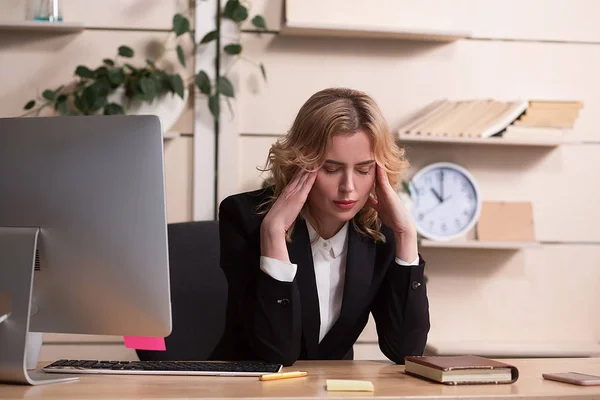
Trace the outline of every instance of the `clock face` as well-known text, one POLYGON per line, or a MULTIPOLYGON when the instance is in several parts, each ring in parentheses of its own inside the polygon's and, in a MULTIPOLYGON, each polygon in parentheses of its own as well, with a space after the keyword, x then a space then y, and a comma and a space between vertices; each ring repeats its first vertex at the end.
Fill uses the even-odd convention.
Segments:
POLYGON ((411 213, 416 224, 418 232, 423 236, 435 240, 450 240, 463 235, 474 226, 479 216, 481 208, 481 200, 476 182, 470 173, 462 167, 452 163, 436 163, 428 166, 419 171, 413 178, 410 184, 412 204, 411 213))

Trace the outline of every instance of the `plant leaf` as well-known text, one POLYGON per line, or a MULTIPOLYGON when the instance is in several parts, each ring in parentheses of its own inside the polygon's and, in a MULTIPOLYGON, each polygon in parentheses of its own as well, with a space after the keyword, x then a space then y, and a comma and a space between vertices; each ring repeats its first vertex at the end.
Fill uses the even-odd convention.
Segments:
POLYGON ((183 99, 184 97, 184 86, 183 81, 180 75, 179 74, 175 74, 170 76, 170 81, 172 90, 183 99))
POLYGON ((240 22, 245 21, 248 17, 248 11, 246 7, 240 4, 239 4, 233 12, 233 14, 231 18, 232 20, 239 23, 240 22))
POLYGON ((113 89, 119 86, 124 83, 125 78, 125 74, 121 68, 117 68, 110 71, 109 71, 108 75, 108 79, 113 89))
POLYGON ((263 77, 265 81, 266 82, 267 82, 267 78, 266 71, 265 67, 263 63, 260 63, 259 66, 263 77))
POLYGON ((103 59, 103 63, 109 66, 114 66, 115 64, 113 60, 106 58, 108 59, 103 59))
POLYGON ((94 71, 94 73, 96 78, 102 77, 108 75, 108 71, 107 67, 103 66, 98 68, 94 71))
POLYGON ((214 31, 209 32, 201 39, 200 44, 204 44, 216 39, 218 37, 218 33, 216 30, 214 31))
POLYGON ((86 87, 83 91, 81 99, 87 112, 93 113, 100 109, 104 107, 107 102, 107 98, 109 90, 109 85, 106 79, 102 79, 97 81, 86 87))
POLYGON ((256 15, 251 21, 254 27, 261 29, 267 29, 266 22, 263 16, 259 15, 256 15))
POLYGON ((157 85, 157 90, 159 94, 163 94, 166 92, 171 92, 171 86, 170 79, 166 72, 162 70, 157 70, 153 73, 153 77, 157 85))
POLYGON ((134 51, 130 47, 126 46, 123 45, 118 48, 118 55, 126 58, 132 58, 134 55, 134 51))
POLYGON ((242 51, 242 46, 239 44, 229 44, 224 47, 224 50, 227 54, 232 55, 236 55, 241 53, 242 51))
POLYGON ((141 78, 138 83, 138 86, 140 90, 141 98, 148 101, 152 101, 156 95, 157 89, 154 79, 145 76, 141 78))
POLYGON ((152 67, 155 68, 156 68, 155 62, 149 59, 146 59, 147 64, 152 67))
POLYGON ((239 0, 228 0, 224 8, 223 15, 223 17, 231 19, 233 18, 233 14, 235 10, 239 5, 239 0))
POLYGON ((36 104, 35 100, 30 100, 29 103, 28 101, 24 107, 24 110, 28 110, 32 109, 35 105, 36 104))
POLYGON ((77 67, 74 74, 82 78, 93 78, 94 76, 94 72, 87 67, 85 66, 81 66, 81 65, 77 67))
POLYGON ((206 72, 202 70, 196 75, 195 79, 195 83, 198 88, 203 94, 210 95, 211 93, 211 83, 209 78, 206 72))
POLYGON ((219 99, 217 95, 214 95, 209 97, 208 102, 209 108, 213 117, 217 120, 219 119, 220 109, 219 99))
POLYGON ((157 93, 162 94, 166 92, 171 90, 170 82, 167 74, 162 70, 157 70, 153 72, 152 76, 157 86, 157 93))
POLYGON ((125 66, 126 67, 133 73, 136 73, 137 72, 137 68, 136 68, 130 64, 128 63, 126 63, 125 66))
POLYGON ((229 79, 224 76, 220 76, 217 83, 217 88, 218 92, 228 97, 234 97, 234 89, 232 84, 229 80, 229 79))
POLYGON ((43 91, 42 96, 44 98, 50 101, 54 101, 56 96, 55 95, 54 91, 47 89, 43 91))
POLYGON ((86 108, 86 107, 83 100, 79 95, 75 94, 74 97, 74 104, 77 110, 83 114, 83 115, 87 115, 86 108))
POLYGON ((125 114, 125 111, 121 105, 114 103, 108 103, 104 108, 104 115, 121 115, 125 114))
POLYGON ((178 37, 190 31, 190 24, 188 19, 182 15, 178 13, 173 18, 173 29, 176 34, 177 38, 178 37))
POLYGON ((182 66, 185 67, 186 67, 185 55, 182 47, 180 46, 182 45, 177 45, 176 51, 177 53, 178 59, 182 66))

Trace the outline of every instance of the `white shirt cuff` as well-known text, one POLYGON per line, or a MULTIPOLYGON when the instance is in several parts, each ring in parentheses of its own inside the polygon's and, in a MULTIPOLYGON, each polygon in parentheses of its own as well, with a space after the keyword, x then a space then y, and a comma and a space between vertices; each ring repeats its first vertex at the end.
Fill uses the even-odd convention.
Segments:
POLYGON ((297 265, 295 264, 289 263, 276 259, 264 256, 261 256, 260 261, 260 269, 265 273, 271 277, 279 281, 284 282, 292 282, 295 277, 297 269, 297 265))
MULTIPOLYGON (((411 263, 409 263, 397 257, 396 256, 395 261, 398 265, 403 266, 418 266, 419 264, 419 256, 417 256, 417 258, 411 263)), ((262 264, 261 267, 262 269, 262 264)))

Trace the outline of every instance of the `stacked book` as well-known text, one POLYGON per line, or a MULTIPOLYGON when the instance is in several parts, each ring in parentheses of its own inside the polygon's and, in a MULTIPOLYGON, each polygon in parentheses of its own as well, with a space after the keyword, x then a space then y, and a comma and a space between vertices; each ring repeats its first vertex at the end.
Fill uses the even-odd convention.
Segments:
POLYGON ((502 135, 504 138, 519 139, 538 139, 561 138, 570 135, 576 121, 579 116, 579 110, 583 108, 583 103, 578 101, 557 101, 531 100, 524 114, 512 124, 508 126, 502 135))
POLYGON ((572 129, 583 103, 576 101, 545 101, 541 100, 531 101, 520 100, 512 101, 500 101, 489 99, 450 101, 452 100, 442 99, 429 104, 414 117, 399 128, 399 136, 420 136, 468 138, 485 138, 493 136, 500 136, 508 138, 544 139, 561 137, 572 129))
POLYGON ((484 138, 492 136, 503 131, 524 113, 528 105, 528 101, 514 101, 506 102, 489 99, 477 100, 451 101, 443 98, 427 106, 413 118, 398 130, 400 135, 438 136, 445 137, 484 138))

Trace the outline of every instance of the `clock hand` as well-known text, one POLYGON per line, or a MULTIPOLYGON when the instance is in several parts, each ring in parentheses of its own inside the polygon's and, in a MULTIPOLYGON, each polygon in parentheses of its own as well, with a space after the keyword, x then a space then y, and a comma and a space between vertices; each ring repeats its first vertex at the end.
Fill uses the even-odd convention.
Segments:
POLYGON ((426 215, 432 211, 438 208, 441 204, 442 203, 439 203, 429 209, 419 214, 422 214, 423 216, 426 215))
POLYGON ((440 203, 444 202, 443 201, 443 199, 441 195, 432 187, 430 189, 433 193, 436 198, 437 198, 440 203))
POLYGON ((444 196, 444 171, 442 168, 440 171, 441 178, 440 181, 440 191, 441 195, 440 197, 442 198, 442 202, 445 201, 444 196))
MULTIPOLYGON (((436 209, 444 203, 439 203, 437 204, 425 211, 420 214, 426 215, 432 211, 436 209)), ((448 200, 452 198, 452 195, 450 195, 446 200, 448 200)))

